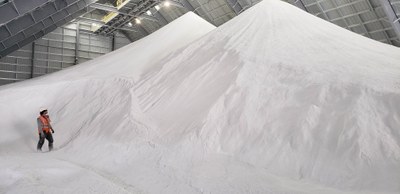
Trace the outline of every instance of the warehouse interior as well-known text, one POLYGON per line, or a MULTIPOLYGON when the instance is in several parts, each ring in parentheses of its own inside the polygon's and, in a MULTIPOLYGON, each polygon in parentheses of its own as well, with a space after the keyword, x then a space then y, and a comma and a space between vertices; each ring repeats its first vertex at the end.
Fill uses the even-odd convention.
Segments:
POLYGON ((186 194, 225 193, 306 194, 400 194, 400 0, 28 0, 0 0, 0 133, 0 193, 72 193, 81 194, 182 193, 186 194))

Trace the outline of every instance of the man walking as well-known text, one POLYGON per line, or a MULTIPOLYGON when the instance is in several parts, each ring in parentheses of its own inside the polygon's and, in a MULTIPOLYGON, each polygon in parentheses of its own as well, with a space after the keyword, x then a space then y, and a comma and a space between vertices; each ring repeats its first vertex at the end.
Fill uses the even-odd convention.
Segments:
POLYGON ((49 116, 47 115, 48 113, 47 109, 40 109, 40 115, 37 119, 38 128, 39 136, 39 141, 37 146, 37 150, 40 151, 44 143, 45 139, 47 139, 49 143, 48 146, 49 146, 49 150, 50 152, 53 148, 53 138, 51 132, 54 133, 54 131, 50 123, 51 122, 49 116))

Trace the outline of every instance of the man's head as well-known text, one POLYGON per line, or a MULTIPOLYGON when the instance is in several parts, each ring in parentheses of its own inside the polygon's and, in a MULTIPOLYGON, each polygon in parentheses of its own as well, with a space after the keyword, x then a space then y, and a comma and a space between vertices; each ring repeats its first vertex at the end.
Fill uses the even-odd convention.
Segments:
POLYGON ((40 111, 40 115, 44 116, 45 115, 48 113, 47 109, 43 108, 41 108, 40 111))

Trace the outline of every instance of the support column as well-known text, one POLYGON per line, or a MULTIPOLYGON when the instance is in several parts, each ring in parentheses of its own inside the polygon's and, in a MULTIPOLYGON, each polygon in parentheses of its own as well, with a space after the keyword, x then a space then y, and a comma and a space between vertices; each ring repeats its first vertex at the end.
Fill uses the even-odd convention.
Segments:
POLYGON ((74 65, 77 65, 79 62, 79 48, 80 32, 80 24, 78 21, 76 24, 76 37, 75 52, 75 60, 74 65))
POLYGON ((32 42, 32 46, 31 61, 31 78, 35 77, 34 76, 34 68, 35 54, 35 42, 32 42))
POLYGON ((112 43, 111 47, 111 51, 114 51, 115 49, 115 35, 116 37, 115 33, 113 33, 112 38, 111 45, 112 43))

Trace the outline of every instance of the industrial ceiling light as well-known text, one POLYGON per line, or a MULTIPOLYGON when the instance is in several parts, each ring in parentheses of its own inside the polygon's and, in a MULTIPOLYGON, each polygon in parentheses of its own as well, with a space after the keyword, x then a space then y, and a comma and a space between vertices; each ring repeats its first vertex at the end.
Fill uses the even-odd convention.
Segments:
POLYGON ((155 7, 156 10, 159 10, 160 8, 159 4, 158 6, 157 4, 155 7))
POLYGON ((140 24, 141 22, 141 20, 137 18, 135 20, 136 24, 140 24))
POLYGON ((165 1, 164 4, 164 6, 169 7, 170 6, 170 2, 169 1, 165 1))
POLYGON ((150 10, 149 10, 145 13, 150 16, 152 14, 150 10))

